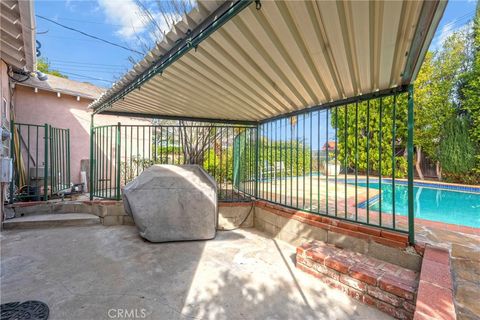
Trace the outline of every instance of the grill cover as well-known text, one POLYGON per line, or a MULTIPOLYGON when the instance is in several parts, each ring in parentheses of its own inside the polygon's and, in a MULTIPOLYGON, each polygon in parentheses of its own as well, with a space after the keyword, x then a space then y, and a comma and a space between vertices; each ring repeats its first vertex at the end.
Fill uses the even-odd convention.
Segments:
POLYGON ((126 212, 133 218, 141 236, 151 242, 160 242, 211 239, 215 237, 217 222, 217 195, 216 184, 212 177, 201 167, 197 165, 185 165, 181 166, 171 165, 154 165, 143 171, 137 178, 126 185, 123 192, 123 199, 126 212))

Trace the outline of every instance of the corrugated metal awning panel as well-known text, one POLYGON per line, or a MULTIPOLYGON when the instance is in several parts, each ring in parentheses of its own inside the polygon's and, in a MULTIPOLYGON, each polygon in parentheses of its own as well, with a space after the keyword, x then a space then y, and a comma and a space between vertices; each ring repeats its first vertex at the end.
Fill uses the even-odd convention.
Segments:
POLYGON ((34 42, 34 30, 35 26, 33 17, 32 8, 33 4, 27 0, 2 0, 0 3, 0 58, 10 65, 19 69, 25 68, 29 71, 34 71, 35 65, 34 42))
POLYGON ((252 5, 245 9, 200 44, 197 50, 191 50, 167 68, 162 75, 157 75, 112 105, 109 111, 161 115, 240 120, 261 120, 313 106, 402 85, 402 75, 422 11, 423 1, 274 1, 263 1, 260 11, 252 5))

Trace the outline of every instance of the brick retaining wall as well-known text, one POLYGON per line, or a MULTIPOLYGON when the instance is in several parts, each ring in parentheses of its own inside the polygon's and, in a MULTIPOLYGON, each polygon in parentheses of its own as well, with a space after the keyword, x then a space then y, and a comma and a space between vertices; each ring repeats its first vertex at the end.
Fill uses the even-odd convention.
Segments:
POLYGON ((390 263, 347 250, 337 248, 319 241, 311 241, 298 247, 296 257, 296 267, 320 279, 331 287, 339 289, 355 299, 378 309, 398 319, 413 319, 417 289, 419 280, 419 273, 390 263))

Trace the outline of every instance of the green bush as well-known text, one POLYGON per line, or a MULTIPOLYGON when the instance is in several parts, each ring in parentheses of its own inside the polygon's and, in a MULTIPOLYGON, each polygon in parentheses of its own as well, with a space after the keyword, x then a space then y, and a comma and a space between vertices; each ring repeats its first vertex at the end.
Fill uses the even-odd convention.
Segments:
POLYGON ((462 175, 463 176, 472 174, 475 167, 476 159, 476 147, 469 134, 469 125, 467 120, 463 117, 452 117, 451 119, 447 120, 444 126, 439 147, 438 153, 441 166, 446 178, 452 180, 457 179, 463 181, 462 175))

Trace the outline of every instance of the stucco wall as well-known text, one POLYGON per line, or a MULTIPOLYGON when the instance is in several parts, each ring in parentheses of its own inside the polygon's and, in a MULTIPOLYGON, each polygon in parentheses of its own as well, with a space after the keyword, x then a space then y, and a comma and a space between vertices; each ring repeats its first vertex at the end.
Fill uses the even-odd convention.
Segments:
MULTIPOLYGON (((10 98, 9 81, 7 73, 7 66, 4 62, 0 60, 0 100, 1 116, 0 121, 1 121, 0 125, 4 128, 9 129, 9 120, 10 116, 9 112, 10 106, 10 98)), ((4 141, 6 142, 2 142, 2 147, 1 156, 9 156, 9 141, 4 141)))
MULTIPOLYGON (((0 120, 2 128, 9 129, 10 105, 10 99, 11 101, 9 86, 9 82, 7 72, 7 65, 0 59, 0 109, 1 115, 0 120)), ((3 221, 3 206, 6 186, 9 185, 6 183, 0 183, 0 200, 1 216, 0 220, 3 221)), ((9 157, 9 150, 10 140, 6 140, 1 142, 1 156, 9 157)))
MULTIPOLYGON (((42 125, 47 123, 55 127, 61 128, 70 129, 71 169, 71 178, 73 183, 80 183, 80 163, 82 159, 89 159, 89 143, 90 125, 91 113, 87 111, 87 106, 92 100, 82 98, 78 102, 76 97, 63 94, 59 98, 55 92, 39 90, 36 94, 33 88, 22 86, 17 84, 15 91, 15 112, 16 122, 42 125)), ((148 124, 148 120, 143 120, 105 115, 95 115, 95 126, 121 123, 124 124, 148 124)), ((40 159, 43 159, 43 147, 40 145, 40 159)))

